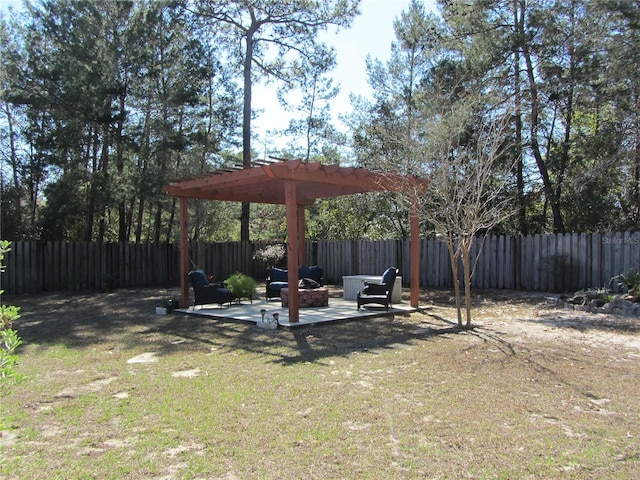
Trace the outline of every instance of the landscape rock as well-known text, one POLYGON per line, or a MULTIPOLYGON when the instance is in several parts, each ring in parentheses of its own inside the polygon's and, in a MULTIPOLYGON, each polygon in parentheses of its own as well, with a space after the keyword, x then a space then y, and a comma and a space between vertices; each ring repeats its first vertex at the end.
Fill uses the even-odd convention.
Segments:
POLYGON ((568 297, 559 297, 558 304, 570 309, 577 311, 619 315, 629 317, 640 316, 640 298, 629 294, 612 296, 611 292, 605 292, 594 290, 581 290, 568 297))

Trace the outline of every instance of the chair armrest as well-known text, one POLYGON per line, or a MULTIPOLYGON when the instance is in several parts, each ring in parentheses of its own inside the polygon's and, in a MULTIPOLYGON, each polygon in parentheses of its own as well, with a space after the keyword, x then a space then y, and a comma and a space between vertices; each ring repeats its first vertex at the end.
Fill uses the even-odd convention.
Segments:
POLYGON ((366 295, 386 295, 390 289, 386 285, 378 283, 369 282, 365 282, 365 286, 362 293, 366 295))

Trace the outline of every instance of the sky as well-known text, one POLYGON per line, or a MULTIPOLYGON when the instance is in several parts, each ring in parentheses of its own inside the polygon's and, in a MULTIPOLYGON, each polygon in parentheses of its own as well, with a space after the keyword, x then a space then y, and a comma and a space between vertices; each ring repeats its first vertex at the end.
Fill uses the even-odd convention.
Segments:
MULTIPOLYGON (((411 0, 361 0, 360 14, 353 20, 351 28, 325 34, 320 38, 336 49, 337 59, 337 67, 330 74, 341 89, 339 96, 334 100, 332 107, 335 120, 340 114, 352 111, 349 97, 351 93, 367 97, 371 97, 371 90, 367 82, 366 62, 367 54, 384 62, 390 57, 392 43, 395 39, 393 28, 393 21, 400 16, 401 12, 408 9, 411 0)), ((264 110, 252 124, 252 129, 273 149, 283 144, 267 132, 271 129, 283 129, 287 127, 290 115, 279 106, 276 95, 276 87, 272 85, 267 87, 260 85, 253 88, 253 108, 264 110)), ((435 0, 422 0, 426 11, 436 11, 435 0)), ((258 146, 252 144, 253 149, 260 150, 258 146)))
MULTIPOLYGON (((361 0, 360 14, 353 20, 351 28, 323 33, 320 39, 335 47, 337 56, 337 67, 331 73, 335 84, 339 84, 341 92, 331 105, 335 121, 339 115, 351 111, 349 97, 351 93, 370 97, 371 91, 368 85, 365 61, 368 55, 383 61, 387 60, 390 55, 391 44, 394 40, 393 21, 400 16, 401 12, 408 9, 411 0, 361 0)), ((290 115, 279 106, 276 95, 276 86, 255 85, 253 89, 252 101, 254 110, 262 112, 253 122, 252 129, 265 144, 263 153, 268 155, 270 150, 284 146, 285 140, 269 134, 270 130, 287 128, 290 115)), ((21 0, 0 0, 0 10, 6 11, 8 5, 21 6, 21 0)), ((435 0, 423 0, 426 11, 435 11, 435 0)), ((254 144, 254 150, 262 150, 254 144)))

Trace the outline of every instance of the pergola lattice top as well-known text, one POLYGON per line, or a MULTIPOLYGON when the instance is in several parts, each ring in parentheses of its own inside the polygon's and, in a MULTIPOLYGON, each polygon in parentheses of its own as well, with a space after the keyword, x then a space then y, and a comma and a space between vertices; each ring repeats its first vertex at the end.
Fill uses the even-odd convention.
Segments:
POLYGON ((174 182, 164 188, 167 194, 177 197, 273 204, 286 204, 284 184, 286 180, 292 180, 295 184, 297 205, 311 205, 319 198, 326 198, 375 191, 393 191, 399 189, 402 177, 370 171, 362 168, 342 167, 335 165, 324 165, 318 162, 304 163, 299 160, 290 160, 274 163, 263 163, 251 168, 218 171, 208 175, 174 182))

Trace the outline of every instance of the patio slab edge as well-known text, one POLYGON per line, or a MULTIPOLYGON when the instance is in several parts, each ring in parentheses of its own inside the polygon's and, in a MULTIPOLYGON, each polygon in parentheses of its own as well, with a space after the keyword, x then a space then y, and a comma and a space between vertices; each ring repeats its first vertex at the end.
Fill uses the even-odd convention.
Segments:
POLYGON ((279 302, 275 301, 255 300, 251 303, 232 304, 228 306, 210 305, 191 307, 184 309, 177 309, 176 312, 192 315, 198 315, 220 319, 257 323, 262 318, 260 310, 264 308, 267 312, 265 316, 271 318, 275 312, 279 315, 278 324, 283 327, 292 328, 336 322, 341 321, 354 320, 408 313, 418 310, 402 303, 393 305, 388 311, 384 308, 374 308, 368 307, 358 310, 355 302, 338 298, 330 298, 329 305, 322 307, 306 307, 299 310, 300 322, 289 322, 288 309, 281 306, 279 302))

